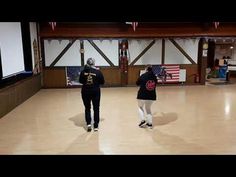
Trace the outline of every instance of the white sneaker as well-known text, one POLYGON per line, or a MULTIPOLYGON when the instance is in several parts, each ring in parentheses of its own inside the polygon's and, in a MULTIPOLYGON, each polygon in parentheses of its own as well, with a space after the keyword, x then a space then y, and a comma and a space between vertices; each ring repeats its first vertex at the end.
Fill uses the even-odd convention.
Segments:
POLYGON ((87 132, 91 132, 92 128, 90 124, 88 125, 87 126, 87 132))
POLYGON ((149 129, 152 129, 153 127, 153 125, 149 123, 146 124, 149 129))
POLYGON ((139 127, 142 128, 146 126, 146 121, 144 120, 140 122, 139 127))

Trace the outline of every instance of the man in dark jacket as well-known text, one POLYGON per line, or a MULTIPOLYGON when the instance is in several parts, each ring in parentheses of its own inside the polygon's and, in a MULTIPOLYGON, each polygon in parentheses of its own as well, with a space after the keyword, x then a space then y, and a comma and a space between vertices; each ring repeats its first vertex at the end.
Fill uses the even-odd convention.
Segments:
POLYGON ((141 122, 139 125, 139 127, 143 127, 147 125, 148 128, 152 128, 152 118, 151 107, 152 103, 156 100, 156 92, 157 78, 154 74, 152 70, 152 66, 150 65, 149 64, 146 68, 146 73, 142 74, 138 79, 136 83, 139 87, 140 86, 137 96, 138 101, 138 105, 139 109, 138 109, 141 122), (146 112, 146 116, 145 114, 146 112))
POLYGON ((86 64, 84 69, 80 74, 79 82, 83 84, 81 91, 83 101, 85 108, 85 117, 87 125, 87 130, 89 133, 92 129, 91 120, 91 101, 93 105, 94 115, 94 131, 98 131, 99 123, 100 119, 99 110, 101 93, 100 89, 100 85, 104 84, 104 77, 101 71, 96 68, 95 65, 95 61, 92 57, 87 60, 87 64, 86 64))

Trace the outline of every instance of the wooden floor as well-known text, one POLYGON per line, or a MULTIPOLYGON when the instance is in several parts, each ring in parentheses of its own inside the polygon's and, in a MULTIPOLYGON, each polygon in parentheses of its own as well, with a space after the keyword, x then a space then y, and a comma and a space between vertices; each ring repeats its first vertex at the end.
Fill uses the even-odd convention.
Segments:
POLYGON ((158 96, 158 100, 153 104, 152 108, 154 116, 154 126, 153 130, 140 128, 138 126, 139 121, 137 111, 137 102, 136 97, 137 87, 107 88, 102 88, 101 113, 100 131, 87 133, 85 128, 84 113, 83 105, 81 100, 80 89, 43 89, 4 117, 0 119, 0 154, 236 154, 236 85, 230 85, 183 86, 165 86, 157 88, 158 96))

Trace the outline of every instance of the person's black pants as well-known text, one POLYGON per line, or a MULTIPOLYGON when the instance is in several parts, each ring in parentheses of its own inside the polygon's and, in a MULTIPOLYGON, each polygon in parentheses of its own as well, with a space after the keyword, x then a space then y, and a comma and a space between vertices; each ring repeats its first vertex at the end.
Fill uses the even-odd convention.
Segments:
POLYGON ((85 108, 85 117, 87 125, 91 124, 91 101, 93 105, 94 115, 94 128, 97 128, 100 120, 99 112, 100 100, 100 90, 92 91, 90 91, 82 90, 82 97, 85 108))

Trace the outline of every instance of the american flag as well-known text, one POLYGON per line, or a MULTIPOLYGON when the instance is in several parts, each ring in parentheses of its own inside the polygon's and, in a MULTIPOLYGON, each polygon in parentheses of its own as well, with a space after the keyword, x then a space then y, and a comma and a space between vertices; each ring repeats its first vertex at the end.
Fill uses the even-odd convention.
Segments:
POLYGON ((50 27, 51 25, 52 30, 54 30, 56 26, 56 22, 49 22, 50 27))
POLYGON ((162 83, 160 82, 167 83, 174 83, 179 82, 180 70, 180 69, 179 65, 165 64, 167 65, 154 65, 152 66, 154 74, 157 76, 159 76, 158 83, 162 83), (166 73, 166 80, 162 80, 163 76, 164 78, 165 76, 164 77, 163 67, 166 73))

